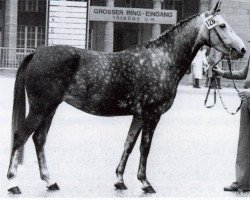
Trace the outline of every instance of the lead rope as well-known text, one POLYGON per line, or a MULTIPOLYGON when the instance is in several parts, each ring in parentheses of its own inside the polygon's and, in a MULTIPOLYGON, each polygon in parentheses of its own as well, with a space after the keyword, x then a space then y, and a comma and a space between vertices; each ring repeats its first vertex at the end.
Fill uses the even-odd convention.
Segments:
MULTIPOLYGON (((214 104, 209 106, 205 105, 207 104, 207 102, 211 87, 211 85, 210 83, 209 88, 205 99, 204 104, 207 108, 213 108, 216 103, 216 90, 218 91, 219 97, 224 109, 226 110, 226 112, 232 115, 235 115, 240 109, 242 105, 242 100, 240 104, 240 106, 235 110, 237 111, 233 112, 229 111, 227 107, 226 107, 221 95, 218 87, 217 76, 215 75, 213 75, 211 79, 211 83, 213 80, 215 81, 214 94, 214 104)), ((232 74, 231 61, 229 56, 226 57, 228 63, 229 69, 231 75, 232 77, 232 74)), ((232 79, 233 85, 236 91, 239 92, 239 91, 235 83, 234 79, 232 79)), ((211 68, 214 68, 225 56, 224 54, 221 59, 212 66, 211 68)))
MULTIPOLYGON (((221 96, 219 89, 217 88, 218 94, 219 94, 220 100, 223 106, 227 113, 232 114, 230 115, 235 115, 240 109, 242 105, 243 101, 241 99, 241 102, 239 106, 236 110, 237 111, 233 112, 229 111, 227 107, 226 107, 224 102, 221 96)), ((227 56, 227 60, 229 68, 229 70, 232 78, 232 74, 231 61, 229 56, 227 56)), ((236 91, 239 92, 238 88, 237 87, 233 78, 232 79, 233 85, 236 91)), ((216 87, 217 87, 218 83, 217 84, 217 80, 215 81, 216 87)))

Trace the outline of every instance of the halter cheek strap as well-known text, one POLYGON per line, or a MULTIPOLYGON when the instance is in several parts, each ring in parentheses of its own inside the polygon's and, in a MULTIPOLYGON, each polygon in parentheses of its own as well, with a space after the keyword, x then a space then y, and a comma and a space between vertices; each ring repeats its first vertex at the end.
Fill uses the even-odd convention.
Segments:
MULTIPOLYGON (((214 29, 215 33, 219 39, 223 46, 228 52, 227 54, 230 55, 231 51, 231 48, 225 44, 224 40, 222 38, 219 34, 215 26, 213 29, 213 31, 214 29)), ((212 29, 210 31, 209 29, 209 40, 210 38, 210 32, 212 29)))
MULTIPOLYGON (((218 32, 219 31, 215 28, 217 27, 212 27, 214 28, 208 29, 209 45, 209 47, 212 47, 211 42, 211 30, 215 30, 214 31, 217 36, 219 40, 222 44, 224 48, 229 52, 227 54, 228 56, 231 52, 231 48, 225 44, 224 40, 222 38, 218 32)), ((205 16, 206 18, 209 17, 208 13, 205 13, 205 16)), ((211 16, 214 16, 218 14, 219 13, 216 13, 211 16)))

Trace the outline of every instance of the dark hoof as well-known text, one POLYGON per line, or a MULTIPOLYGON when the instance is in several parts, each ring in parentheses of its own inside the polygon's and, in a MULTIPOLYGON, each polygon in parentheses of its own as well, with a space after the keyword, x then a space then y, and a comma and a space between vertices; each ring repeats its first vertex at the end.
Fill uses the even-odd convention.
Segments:
POLYGON ((122 190, 126 190, 127 188, 124 183, 125 182, 118 182, 113 185, 117 188, 116 189, 122 190))
POLYGON ((233 192, 239 191, 238 190, 238 189, 232 186, 227 186, 229 187, 224 187, 224 191, 233 192))
POLYGON ((60 190, 59 185, 58 187, 57 183, 56 183, 52 185, 48 187, 47 186, 48 190, 54 191, 57 190, 60 190))
POLYGON ((142 187, 142 190, 146 193, 156 193, 156 192, 153 188, 152 186, 148 186, 146 187, 142 187))
POLYGON ((9 189, 8 188, 9 193, 14 194, 14 195, 21 194, 21 192, 19 188, 20 187, 15 186, 17 187, 13 187, 9 189))

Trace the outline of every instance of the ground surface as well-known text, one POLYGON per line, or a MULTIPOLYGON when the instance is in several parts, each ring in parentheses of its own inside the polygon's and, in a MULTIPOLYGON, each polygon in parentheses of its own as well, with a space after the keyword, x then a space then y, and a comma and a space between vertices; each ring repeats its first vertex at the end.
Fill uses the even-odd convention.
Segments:
MULTIPOLYGON (((31 138, 26 145, 24 165, 19 167, 18 174, 19 185, 23 193, 20 197, 148 197, 228 197, 250 196, 248 193, 244 194, 223 192, 223 187, 231 183, 235 178, 234 166, 236 154, 239 123, 239 114, 230 117, 224 110, 219 102, 214 109, 206 109, 203 105, 206 92, 205 88, 197 89, 181 85, 179 89, 173 106, 170 111, 163 115, 157 127, 148 161, 148 178, 158 193, 151 195, 147 195, 142 192, 140 183, 136 177, 139 159, 139 141, 136 145, 128 161, 124 179, 129 190, 123 191, 116 191, 113 185, 116 181, 115 170, 123 150, 123 146, 132 117, 120 117, 106 118, 89 115, 78 110, 64 103, 58 109, 51 128, 46 146, 47 160, 50 173, 62 190, 55 192, 48 192, 44 183, 40 180, 34 147, 31 138)), ((0 128, 1 132, 0 143, 0 197, 12 197, 7 193, 8 185, 6 175, 9 162, 10 146, 10 132, 12 101, 12 94, 14 81, 13 77, 0 76, 0 128)), ((221 92, 229 108, 235 109, 238 105, 239 101, 234 91, 228 88, 223 88, 221 92)))

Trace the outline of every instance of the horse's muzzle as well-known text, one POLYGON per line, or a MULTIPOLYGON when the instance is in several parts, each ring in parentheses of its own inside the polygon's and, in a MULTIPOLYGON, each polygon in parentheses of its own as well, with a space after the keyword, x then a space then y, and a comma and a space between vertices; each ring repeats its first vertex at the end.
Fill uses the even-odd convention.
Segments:
POLYGON ((232 48, 231 56, 231 60, 232 58, 233 60, 243 58, 246 53, 247 52, 245 48, 244 47, 239 51, 238 51, 234 48, 232 48))

